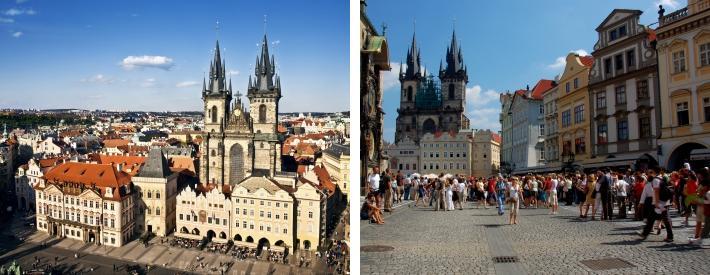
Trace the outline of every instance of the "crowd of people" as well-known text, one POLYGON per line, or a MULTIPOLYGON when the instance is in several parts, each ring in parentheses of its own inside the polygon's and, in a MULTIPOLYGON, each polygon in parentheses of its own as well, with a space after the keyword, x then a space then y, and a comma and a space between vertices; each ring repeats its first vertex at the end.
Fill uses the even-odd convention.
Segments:
POLYGON ((599 169, 589 173, 580 172, 537 174, 530 174, 519 176, 504 176, 500 174, 486 178, 467 177, 460 175, 443 175, 424 177, 417 174, 404 175, 400 172, 395 173, 387 169, 382 172, 376 166, 367 176, 365 200, 361 209, 361 218, 379 224, 385 224, 383 213, 393 211, 393 204, 411 199, 413 207, 430 207, 437 211, 462 210, 465 202, 472 202, 478 208, 496 207, 499 215, 509 211, 508 223, 513 225, 518 223, 519 208, 548 208, 551 215, 558 214, 560 202, 570 206, 577 205, 580 219, 608 221, 615 219, 645 220, 646 224, 639 233, 644 240, 653 230, 658 234, 665 228, 667 242, 674 242, 669 209, 674 209, 683 219, 681 226, 688 226, 688 221, 692 216, 696 219, 694 235, 689 241, 696 245, 710 234, 710 172, 707 167, 694 170, 687 163, 678 171, 667 171, 660 167, 653 167, 649 169, 625 170, 599 169))

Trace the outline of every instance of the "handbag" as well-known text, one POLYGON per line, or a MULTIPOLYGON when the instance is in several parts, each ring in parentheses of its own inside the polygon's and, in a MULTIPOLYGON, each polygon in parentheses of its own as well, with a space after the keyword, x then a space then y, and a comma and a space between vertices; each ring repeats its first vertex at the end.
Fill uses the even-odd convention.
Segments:
POLYGON ((453 192, 452 199, 454 201, 458 201, 459 197, 458 199, 458 192, 453 192))

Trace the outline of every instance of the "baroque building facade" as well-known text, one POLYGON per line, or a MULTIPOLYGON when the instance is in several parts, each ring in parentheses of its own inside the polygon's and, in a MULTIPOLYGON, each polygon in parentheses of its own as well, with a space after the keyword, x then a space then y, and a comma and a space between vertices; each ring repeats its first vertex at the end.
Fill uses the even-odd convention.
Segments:
POLYGON ((670 169, 678 169, 685 163, 703 157, 700 153, 710 148, 710 103, 710 20, 710 0, 688 0, 688 6, 666 15, 661 7, 659 14, 659 26, 656 30, 657 36, 658 70, 659 77, 661 130, 658 152, 660 164, 670 169))
POLYGON ((614 9, 597 28, 598 40, 592 53, 595 61, 589 73, 589 97, 592 102, 589 109, 592 135, 590 163, 584 167, 590 168, 596 165, 611 166, 625 166, 643 170, 658 165, 656 158, 656 140, 660 123, 657 118, 657 95, 659 91, 657 81, 657 61, 655 47, 654 31, 638 22, 643 11, 637 10, 614 9))

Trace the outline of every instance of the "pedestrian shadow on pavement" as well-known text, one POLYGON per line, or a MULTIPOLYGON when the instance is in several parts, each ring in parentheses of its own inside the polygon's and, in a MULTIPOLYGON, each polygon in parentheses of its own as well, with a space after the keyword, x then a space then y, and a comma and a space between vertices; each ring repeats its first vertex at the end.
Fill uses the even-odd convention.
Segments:
POLYGON ((639 238, 639 239, 628 240, 624 240, 612 242, 603 242, 599 244, 606 245, 626 245, 624 246, 638 245, 642 243, 644 241, 639 238))
POLYGON ((638 230, 642 227, 638 226, 627 226, 625 227, 619 227, 611 229, 614 231, 629 231, 638 230))
POLYGON ((653 248, 659 251, 678 252, 682 252, 698 250, 703 249, 701 246, 686 244, 667 243, 662 245, 656 246, 649 246, 649 248, 653 248))
POLYGON ((504 226, 503 224, 483 224, 482 226, 489 228, 498 228, 504 226))

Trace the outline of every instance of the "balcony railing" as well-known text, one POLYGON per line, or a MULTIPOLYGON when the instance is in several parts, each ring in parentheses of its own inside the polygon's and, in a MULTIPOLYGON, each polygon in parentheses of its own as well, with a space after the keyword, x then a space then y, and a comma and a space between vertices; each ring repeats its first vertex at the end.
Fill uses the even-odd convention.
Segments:
POLYGON ((659 25, 662 26, 669 24, 682 19, 688 16, 689 15, 688 11, 688 7, 681 9, 664 16, 659 20, 659 25))

